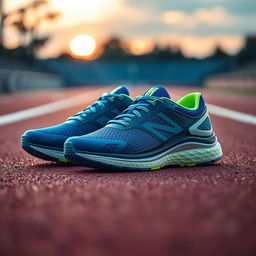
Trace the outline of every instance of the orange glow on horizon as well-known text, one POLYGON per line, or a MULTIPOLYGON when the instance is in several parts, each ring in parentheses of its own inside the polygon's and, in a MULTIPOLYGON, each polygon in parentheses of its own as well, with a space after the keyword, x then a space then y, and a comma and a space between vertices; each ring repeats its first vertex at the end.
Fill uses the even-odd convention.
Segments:
POLYGON ((177 42, 180 42, 180 46, 183 53, 186 57, 193 57, 195 56, 199 58, 203 58, 213 53, 217 46, 219 46, 228 53, 232 55, 236 54, 243 46, 244 45, 244 41, 242 37, 240 36, 231 36, 227 37, 223 36, 197 37, 189 36, 187 37, 179 38, 177 42))
MULTIPOLYGON (((97 0, 91 1, 77 0, 73 1, 67 0, 51 0, 46 10, 58 11, 61 15, 56 20, 52 21, 43 22, 38 30, 39 35, 48 35, 52 38, 46 45, 38 50, 38 56, 41 58, 52 58, 57 57, 64 52, 69 53, 72 57, 86 59, 90 60, 98 58, 103 50, 105 41, 113 35, 120 36, 127 43, 129 51, 135 55, 141 55, 149 53, 153 49, 154 44, 166 46, 178 46, 186 57, 192 57, 203 58, 209 56, 215 49, 217 45, 221 46, 224 50, 230 54, 236 54, 244 44, 244 36, 238 33, 237 35, 222 34, 216 34, 218 27, 226 26, 226 29, 235 25, 240 20, 235 15, 229 12, 229 9, 221 5, 214 5, 208 8, 199 8, 190 13, 182 8, 177 10, 167 9, 161 13, 157 19, 162 23, 169 26, 170 30, 165 32, 157 31, 152 26, 152 32, 149 26, 148 33, 139 34, 136 28, 137 24, 145 24, 148 22, 156 22, 156 18, 148 10, 132 4, 125 0, 97 0), (75 50, 70 49, 70 41, 76 35, 83 34, 84 30, 98 40, 97 44, 91 52, 85 54, 80 52, 86 50, 83 45, 80 50, 79 42, 75 50), (126 30, 127 26, 131 28, 131 32, 124 34, 126 30), (209 28, 209 32, 204 35, 205 28, 209 28), (204 27, 202 32, 200 26, 204 27)), ((28 38, 22 39, 22 35, 11 23, 16 20, 10 17, 6 21, 4 44, 6 48, 11 49, 18 47, 23 41, 25 45, 28 38)), ((33 0, 14 0, 10 1, 4 0, 6 12, 25 6, 33 0)), ((34 17, 33 13, 28 18, 26 22, 29 24, 34 17)), ((86 47, 88 51, 89 46, 86 47)))
POLYGON ((137 55, 142 55, 148 53, 152 51, 154 47, 153 41, 149 40, 140 39, 136 39, 130 42, 130 44, 129 49, 132 54, 137 55))

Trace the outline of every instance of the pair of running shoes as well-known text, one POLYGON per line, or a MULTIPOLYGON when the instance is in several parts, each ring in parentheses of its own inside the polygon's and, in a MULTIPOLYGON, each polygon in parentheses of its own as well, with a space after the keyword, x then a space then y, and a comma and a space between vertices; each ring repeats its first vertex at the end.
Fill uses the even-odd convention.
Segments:
POLYGON ((184 166, 207 165, 220 160, 222 156, 222 149, 213 131, 206 105, 201 93, 192 93, 185 96, 176 102, 171 99, 169 94, 163 86, 155 86, 134 100, 130 97, 128 89, 124 86, 120 86, 108 94, 105 94, 94 103, 82 111, 69 118, 64 123, 51 127, 26 131, 22 137, 22 148, 32 155, 42 159, 51 161, 70 162, 74 164, 96 168, 104 168, 134 170, 155 170, 169 166, 184 166))

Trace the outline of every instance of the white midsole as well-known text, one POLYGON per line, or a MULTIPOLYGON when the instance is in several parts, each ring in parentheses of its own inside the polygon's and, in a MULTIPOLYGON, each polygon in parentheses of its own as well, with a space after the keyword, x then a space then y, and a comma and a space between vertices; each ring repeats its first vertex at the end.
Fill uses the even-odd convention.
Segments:
POLYGON ((110 157, 89 154, 81 153, 76 153, 76 154, 89 160, 96 161, 102 163, 109 164, 121 167, 136 168, 146 168, 163 167, 168 165, 183 164, 187 164, 202 163, 215 160, 222 156, 222 151, 221 146, 217 141, 216 143, 209 146, 205 148, 206 144, 198 143, 184 143, 173 148, 165 152, 155 156, 149 158, 139 159, 129 159, 110 157), (184 150, 177 152, 172 152, 185 145, 191 145, 191 147, 196 145, 199 148, 195 148, 184 150), (200 144, 202 146, 200 149, 200 144))
POLYGON ((42 153, 44 153, 44 154, 49 156, 52 157, 63 160, 67 160, 66 159, 64 156, 64 152, 62 151, 60 151, 49 149, 44 148, 32 145, 30 145, 30 147, 42 153))

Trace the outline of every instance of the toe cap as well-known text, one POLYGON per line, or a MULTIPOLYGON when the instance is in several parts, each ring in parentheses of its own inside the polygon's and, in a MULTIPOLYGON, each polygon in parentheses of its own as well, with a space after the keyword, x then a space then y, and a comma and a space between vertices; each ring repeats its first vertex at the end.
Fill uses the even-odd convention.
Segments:
POLYGON ((26 138, 26 139, 29 143, 46 146, 55 147, 59 147, 63 148, 64 143, 67 138, 68 137, 58 135, 48 134, 41 132, 39 128, 38 130, 29 130, 24 133, 22 137, 22 138, 26 138))

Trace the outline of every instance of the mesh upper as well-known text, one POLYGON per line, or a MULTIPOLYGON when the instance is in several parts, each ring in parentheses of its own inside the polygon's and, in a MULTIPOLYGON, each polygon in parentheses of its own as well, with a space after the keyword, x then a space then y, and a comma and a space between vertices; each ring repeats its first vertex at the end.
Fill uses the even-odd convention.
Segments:
POLYGON ((47 128, 45 128, 38 130, 41 133, 51 134, 53 135, 72 136, 79 136, 84 135, 97 129, 96 125, 92 124, 75 125, 75 124, 68 123, 64 123, 62 124, 47 128))
POLYGON ((122 140, 126 142, 127 142, 127 144, 123 151, 125 153, 135 153, 135 152, 148 150, 160 144, 159 143, 158 141, 148 134, 147 134, 139 129, 136 128, 128 130, 123 130, 111 127, 105 127, 103 128, 91 133, 84 136, 86 138, 105 139, 109 139, 110 141, 103 149, 104 152, 109 151, 107 152, 111 152, 114 151, 116 147, 115 147, 114 143, 111 143, 111 139, 116 140, 122 140))
MULTIPOLYGON (((96 131, 91 133, 84 136, 86 138, 91 138, 109 140, 109 143, 104 146, 104 147, 100 149, 101 152, 105 152, 114 153, 117 147, 111 140, 121 140, 126 142, 127 144, 123 150, 123 153, 133 153, 145 151, 152 149, 160 144, 158 140, 157 140, 150 134, 138 128, 128 129, 124 130, 112 127, 105 127, 96 131)), ((176 118, 187 126, 189 124, 193 121, 193 119, 172 111, 171 115, 173 115, 173 121, 176 118)), ((169 124, 163 119, 156 115, 153 115, 144 122, 151 122, 168 126, 169 124)), ((158 129, 158 132, 164 136, 168 139, 170 139, 177 134, 170 132, 158 129)))
POLYGON ((174 120, 176 119, 182 126, 186 126, 185 127, 190 125, 193 121, 194 120, 190 117, 185 115, 182 115, 176 111, 172 110, 174 111, 170 110, 171 111, 171 115, 168 115, 165 111, 165 114, 174 120))

